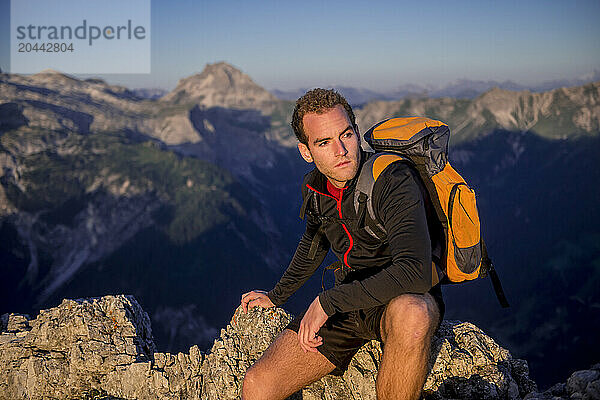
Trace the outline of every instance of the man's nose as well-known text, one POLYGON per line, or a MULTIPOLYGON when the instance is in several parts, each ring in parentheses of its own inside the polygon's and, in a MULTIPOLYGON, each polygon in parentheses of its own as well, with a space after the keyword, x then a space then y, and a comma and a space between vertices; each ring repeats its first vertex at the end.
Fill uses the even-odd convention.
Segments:
POLYGON ((348 152, 344 144, 341 140, 337 140, 336 143, 335 154, 338 155, 342 156, 346 154, 348 152))

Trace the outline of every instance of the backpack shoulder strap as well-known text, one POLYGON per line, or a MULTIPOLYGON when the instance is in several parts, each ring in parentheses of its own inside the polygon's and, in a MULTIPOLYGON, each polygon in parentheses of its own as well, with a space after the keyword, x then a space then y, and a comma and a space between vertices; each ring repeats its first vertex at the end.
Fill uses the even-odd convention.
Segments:
POLYGON ((482 264, 481 271, 479 276, 482 277, 489 275, 495 292, 498 300, 500 304, 503 308, 508 308, 509 304, 503 289, 498 275, 494 267, 491 259, 489 258, 485 242, 481 238, 482 252, 482 264))
POLYGON ((308 259, 313 260, 315 258, 319 245, 324 234, 322 217, 320 212, 320 208, 318 198, 312 190, 308 190, 308 191, 303 201, 300 211, 300 218, 303 219, 308 214, 309 214, 320 222, 319 227, 312 239, 308 254, 308 259), (309 203, 311 204, 309 207, 309 203))
POLYGON ((354 197, 354 205, 358 220, 358 228, 364 227, 367 232, 375 238, 381 240, 387 233, 375 214, 372 201, 375 182, 381 173, 391 164, 398 161, 407 161, 409 160, 397 154, 381 152, 383 153, 377 153, 372 156, 364 163, 357 181, 354 197), (370 220, 374 224, 365 224, 365 219, 367 212, 370 220))

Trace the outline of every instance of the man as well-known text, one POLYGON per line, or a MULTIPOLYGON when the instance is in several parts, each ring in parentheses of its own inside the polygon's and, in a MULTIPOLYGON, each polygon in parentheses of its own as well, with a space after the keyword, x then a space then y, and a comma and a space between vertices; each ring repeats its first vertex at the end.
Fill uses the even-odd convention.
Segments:
POLYGON ((437 250, 439 246, 438 232, 433 224, 428 225, 427 196, 416 173, 406 163, 393 163, 383 171, 377 180, 373 193, 373 207, 388 236, 377 241, 358 224, 354 204, 354 192, 357 178, 368 153, 361 152, 359 134, 352 109, 343 97, 333 90, 313 89, 297 100, 291 124, 299 141, 298 148, 305 162, 315 162, 315 169, 305 177, 302 189, 307 220, 305 230, 290 265, 274 289, 269 292, 253 291, 243 295, 241 303, 245 311, 256 306, 271 307, 284 303, 318 268, 330 248, 343 264, 336 272, 336 286, 319 294, 305 311, 287 326, 260 358, 246 373, 243 385, 243 399, 283 399, 311 383, 330 373, 341 375, 358 349, 370 339, 383 341, 384 350, 376 384, 378 399, 418 399, 426 378, 431 339, 443 316, 444 306, 439 285, 432 287, 432 248, 437 250))

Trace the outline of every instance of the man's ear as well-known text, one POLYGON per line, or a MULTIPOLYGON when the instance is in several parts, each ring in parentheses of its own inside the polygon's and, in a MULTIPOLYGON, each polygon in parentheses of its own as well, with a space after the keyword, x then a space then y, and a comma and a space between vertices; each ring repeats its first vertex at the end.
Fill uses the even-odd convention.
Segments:
POLYGON ((298 148, 301 155, 304 160, 308 163, 314 162, 313 161, 313 159, 309 149, 306 145, 302 143, 298 143, 298 148))

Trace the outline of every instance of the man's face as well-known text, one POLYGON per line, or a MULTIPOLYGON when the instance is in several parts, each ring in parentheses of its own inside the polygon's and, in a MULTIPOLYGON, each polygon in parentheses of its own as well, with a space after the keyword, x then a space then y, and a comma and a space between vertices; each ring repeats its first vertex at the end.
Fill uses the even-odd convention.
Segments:
POLYGON ((311 113, 304 115, 303 120, 304 131, 308 140, 308 146, 299 143, 298 148, 305 161, 314 163, 318 170, 325 175, 332 184, 339 188, 343 188, 348 180, 353 179, 358 170, 360 154, 360 142, 358 134, 354 129, 345 110, 341 105, 337 106, 321 114, 311 113))

